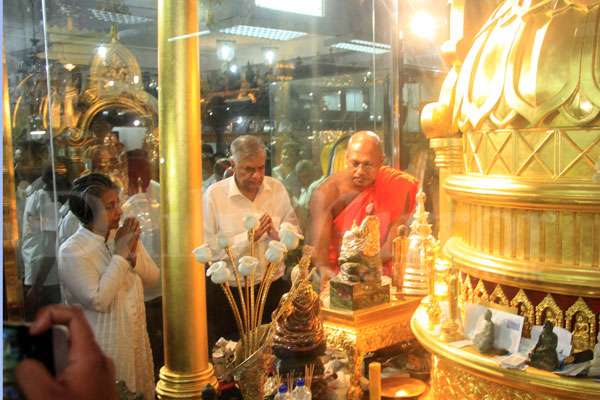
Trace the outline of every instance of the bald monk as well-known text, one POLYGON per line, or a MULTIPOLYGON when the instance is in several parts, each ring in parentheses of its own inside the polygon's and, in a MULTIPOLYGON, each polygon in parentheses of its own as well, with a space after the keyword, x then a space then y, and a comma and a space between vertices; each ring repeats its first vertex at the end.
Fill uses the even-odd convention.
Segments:
POLYGON ((320 274, 323 284, 339 270, 338 259, 342 235, 352 227, 354 221, 358 226, 366 215, 376 215, 380 221, 381 254, 384 265, 384 274, 391 275, 391 254, 393 234, 401 224, 405 224, 415 206, 415 198, 418 187, 417 181, 412 176, 387 166, 383 166, 384 156, 380 139, 375 133, 368 131, 360 131, 353 134, 349 140, 346 152, 346 169, 327 178, 316 190, 311 199, 312 229, 310 239, 316 251, 314 260, 320 274))

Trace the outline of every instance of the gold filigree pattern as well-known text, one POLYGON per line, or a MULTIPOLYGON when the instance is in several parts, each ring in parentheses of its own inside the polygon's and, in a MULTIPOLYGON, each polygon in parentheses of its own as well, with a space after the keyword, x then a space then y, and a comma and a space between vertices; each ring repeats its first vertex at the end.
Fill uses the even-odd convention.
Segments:
POLYGON ((554 325, 554 326, 563 327, 563 312, 557 304, 551 294, 547 294, 543 300, 536 306, 536 325, 542 325, 547 319, 551 319, 554 325))
POLYGON ((596 335, 596 317, 583 298, 579 297, 575 303, 565 311, 565 328, 573 333, 574 352, 582 351, 588 349, 592 349, 595 343, 596 335), (577 342, 584 336, 586 343, 582 343, 576 346, 577 342))
POLYGON ((510 302, 501 286, 501 285, 498 284, 490 296, 490 301, 497 304, 508 307, 510 306, 510 302))
POLYGON ((515 296, 511 301, 511 306, 517 309, 517 313, 525 318, 523 329, 523 337, 530 337, 531 327, 535 320, 535 312, 534 307, 523 289, 520 289, 515 296))
POLYGON ((489 303, 490 299, 489 293, 488 292, 483 281, 483 280, 480 279, 474 290, 473 297, 473 301, 474 303, 485 304, 489 303))
POLYGON ((508 400, 558 400, 557 397, 519 390, 503 384, 499 384, 476 375, 471 374, 467 371, 457 367, 454 363, 448 362, 434 355, 433 360, 433 366, 431 374, 431 398, 438 400, 508 400))

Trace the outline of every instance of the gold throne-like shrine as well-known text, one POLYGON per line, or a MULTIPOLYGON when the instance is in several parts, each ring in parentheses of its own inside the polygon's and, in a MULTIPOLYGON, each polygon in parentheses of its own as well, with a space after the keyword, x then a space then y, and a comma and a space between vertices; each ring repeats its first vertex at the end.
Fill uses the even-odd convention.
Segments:
MULTIPOLYGON (((468 302, 511 307, 526 319, 525 327, 549 320, 573 333, 573 345, 580 349, 591 349, 595 345, 600 309, 600 184, 594 182, 600 149, 600 1, 571 0, 541 1, 508 0, 499 3, 476 32, 469 24, 478 6, 481 11, 488 2, 453 1, 451 37, 442 50, 452 66, 437 103, 430 104, 423 110, 422 125, 436 154, 436 162, 440 170, 441 239, 446 253, 460 272, 460 305, 468 302)), ((428 328, 427 314, 421 306, 411 321, 411 327, 416 337, 433 355, 430 399, 583 399, 600 398, 600 383, 589 378, 569 378, 530 368, 523 371, 503 369, 494 361, 473 351, 450 347, 428 328)))
MULTIPOLYGON (((91 166, 94 157, 102 157, 103 149, 115 154, 114 141, 118 144, 117 152, 121 151, 131 132, 118 125, 118 121, 134 121, 131 127, 145 130, 141 147, 147 151, 152 167, 153 178, 157 179, 159 158, 158 107, 157 99, 144 90, 141 68, 135 55, 119 41, 116 28, 114 24, 108 39, 97 45, 97 33, 80 30, 81 41, 72 43, 65 40, 65 28, 49 27, 50 42, 62 49, 60 54, 48 53, 49 59, 57 58, 47 76, 26 75, 17 87, 17 98, 12 117, 13 130, 17 144, 30 139, 26 137, 31 127, 31 120, 40 121, 39 129, 52 135, 57 156, 65 157, 70 178, 74 179, 91 166), (73 59, 81 59, 81 54, 88 54, 91 60, 88 66, 71 64, 64 54, 72 54, 73 59), (46 80, 50 80, 50 95, 46 90, 46 80)), ((111 154, 112 158, 100 161, 122 170, 120 178, 126 181, 126 165, 111 154)), ((102 171, 110 176, 111 170, 102 171)))

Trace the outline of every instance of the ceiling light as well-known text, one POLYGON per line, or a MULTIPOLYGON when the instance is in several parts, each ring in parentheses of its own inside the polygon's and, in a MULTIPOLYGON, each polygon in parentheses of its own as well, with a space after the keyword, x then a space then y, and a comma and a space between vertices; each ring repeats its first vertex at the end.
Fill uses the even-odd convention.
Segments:
POLYGON ((181 35, 169 38, 168 41, 171 42, 177 40, 184 39, 196 36, 202 36, 210 34, 210 30, 203 30, 197 32, 181 35))
POLYGON ((231 64, 229 68, 229 71, 234 74, 237 73, 238 69, 238 66, 235 64, 231 64))
POLYGON ((418 37, 431 40, 435 37, 438 28, 438 24, 433 16, 425 12, 420 11, 414 14, 415 15, 411 18, 410 27, 413 34, 418 37))
POLYGON ((266 8, 274 10, 287 12, 320 17, 323 16, 323 0, 312 0, 292 1, 270 0, 255 0, 255 5, 258 7, 266 8))
POLYGON ((331 47, 359 52, 378 55, 388 53, 390 50, 380 48, 364 46, 365 45, 359 45, 354 43, 340 42, 342 43, 337 43, 331 46, 331 47))
POLYGON ((273 40, 285 41, 295 39, 307 35, 307 33, 303 32, 269 28, 243 25, 238 25, 233 27, 221 29, 220 32, 223 33, 233 35, 254 37, 273 40))
POLYGON ((222 61, 226 61, 227 62, 232 60, 235 56, 235 42, 231 41, 217 41, 217 58, 222 61))
POLYGON ((133 15, 127 14, 117 13, 105 10, 91 9, 88 10, 92 13, 93 17, 100 21, 107 22, 122 24, 137 24, 146 23, 152 21, 151 18, 133 15))
POLYGON ((276 57, 276 53, 274 48, 263 48, 263 54, 266 64, 271 65, 274 63, 276 57))
POLYGON ((74 64, 70 63, 66 63, 65 65, 64 63, 64 68, 68 71, 72 71, 76 66, 74 64))
POLYGON ((352 43, 369 47, 372 47, 384 49, 391 49, 391 45, 382 43, 366 41, 362 40, 354 39, 356 40, 351 40, 350 43, 352 43))

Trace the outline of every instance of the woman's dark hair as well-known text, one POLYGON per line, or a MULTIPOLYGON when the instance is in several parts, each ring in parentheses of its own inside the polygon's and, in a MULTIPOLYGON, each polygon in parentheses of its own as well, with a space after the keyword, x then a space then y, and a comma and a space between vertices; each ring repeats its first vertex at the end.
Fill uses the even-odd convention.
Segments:
POLYGON ((118 186, 110 180, 110 178, 102 174, 96 173, 91 173, 76 179, 73 183, 72 191, 69 197, 69 207, 71 211, 80 221, 84 226, 92 222, 94 218, 94 213, 93 200, 90 196, 99 199, 107 190, 114 190, 118 191, 118 186))

